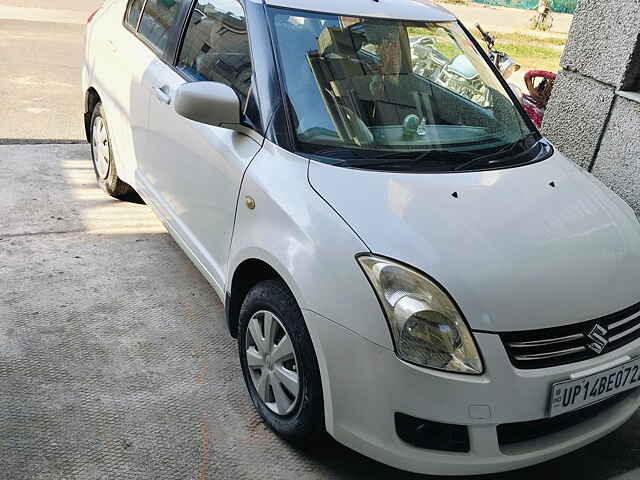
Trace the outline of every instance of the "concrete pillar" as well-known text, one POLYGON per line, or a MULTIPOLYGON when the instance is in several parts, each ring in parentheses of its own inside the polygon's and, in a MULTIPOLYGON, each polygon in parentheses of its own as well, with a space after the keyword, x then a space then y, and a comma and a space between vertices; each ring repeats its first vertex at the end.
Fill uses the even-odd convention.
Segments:
POLYGON ((629 202, 640 215, 640 0, 579 0, 565 51, 561 60, 561 71, 546 113, 542 129, 544 134, 563 152, 581 166, 590 170, 629 202))

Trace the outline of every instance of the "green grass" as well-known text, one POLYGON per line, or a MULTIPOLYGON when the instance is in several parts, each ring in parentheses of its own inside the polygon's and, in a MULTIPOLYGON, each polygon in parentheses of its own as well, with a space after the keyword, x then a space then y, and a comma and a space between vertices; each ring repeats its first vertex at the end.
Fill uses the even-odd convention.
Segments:
MULTIPOLYGON (((496 48, 507 53, 526 70, 533 69, 556 71, 560 70, 560 59, 566 40, 562 38, 548 37, 541 37, 533 35, 514 33, 496 34, 496 48)), ((484 42, 474 34, 481 45, 484 47, 484 42)))
MULTIPOLYGON (((556 71, 560 70, 560 58, 566 42, 566 38, 522 33, 498 33, 494 35, 497 49, 505 52, 521 65, 524 70, 534 69, 556 71)), ((434 34, 436 41, 436 48, 444 55, 451 59, 460 53, 443 31, 438 31, 434 34)), ((427 33, 424 28, 409 27, 409 36, 419 36, 427 33)), ((485 47, 485 43, 481 40, 479 32, 473 29, 472 33, 481 46, 485 47)))
POLYGON ((539 44, 545 46, 551 45, 559 47, 564 47, 566 43, 566 38, 554 37, 543 37, 534 34, 512 33, 498 33, 496 36, 497 40, 501 40, 519 43, 539 44))
MULTIPOLYGON (((505 52, 526 70, 548 70, 555 73, 560 69, 560 58, 566 42, 566 38, 537 35, 522 33, 498 33, 494 35, 496 42, 496 49, 505 52)), ((435 34, 436 40, 436 49, 451 60, 459 53, 458 48, 454 46, 444 32, 439 31, 435 34)), ((423 28, 417 28, 409 27, 409 36, 420 36, 428 32, 423 28)), ((471 32, 482 47, 486 45, 477 30, 471 32)))
POLYGON ((442 54, 448 58, 451 59, 455 58, 460 53, 459 49, 452 41, 450 37, 446 34, 444 30, 438 29, 432 32, 421 27, 409 27, 408 32, 410 37, 421 36, 427 34, 434 37, 435 43, 435 48, 442 54))

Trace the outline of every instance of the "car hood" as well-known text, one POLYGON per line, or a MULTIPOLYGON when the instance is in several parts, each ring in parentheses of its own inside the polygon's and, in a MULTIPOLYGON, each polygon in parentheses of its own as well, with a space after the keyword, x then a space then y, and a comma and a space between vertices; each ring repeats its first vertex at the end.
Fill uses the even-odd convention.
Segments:
POLYGON ((557 153, 549 159, 532 165, 494 171, 447 174, 423 174, 395 173, 343 168, 310 161, 309 180, 312 186, 346 221, 373 253, 393 258, 425 272, 444 286, 457 302, 473 329, 494 332, 525 330, 558 326, 594 319, 623 309, 640 301, 640 223, 629 206, 590 174, 557 153))

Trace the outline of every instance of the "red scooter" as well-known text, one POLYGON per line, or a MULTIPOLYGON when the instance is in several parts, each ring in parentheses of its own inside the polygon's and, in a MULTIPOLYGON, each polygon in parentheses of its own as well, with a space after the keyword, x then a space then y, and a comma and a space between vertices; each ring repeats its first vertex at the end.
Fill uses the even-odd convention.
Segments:
POLYGON ((553 72, 538 70, 531 70, 525 74, 525 84, 528 90, 529 94, 523 94, 521 100, 522 106, 535 125, 539 128, 541 127, 545 111, 550 98, 557 75, 553 72))

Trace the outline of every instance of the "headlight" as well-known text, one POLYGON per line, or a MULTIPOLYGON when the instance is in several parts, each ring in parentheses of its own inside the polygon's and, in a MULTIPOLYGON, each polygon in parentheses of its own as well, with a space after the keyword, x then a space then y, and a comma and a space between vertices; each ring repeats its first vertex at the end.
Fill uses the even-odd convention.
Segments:
POLYGON ((515 72, 520 70, 520 65, 516 64, 511 58, 507 57, 503 57, 503 60, 500 66, 500 71, 504 78, 507 79, 512 76, 515 72))
POLYGON ((437 285, 423 275, 405 266, 384 258, 366 255, 361 255, 357 259, 372 284, 385 312, 399 357, 409 362, 431 368, 469 374, 482 374, 483 365, 471 334, 457 308, 447 294, 437 285))

